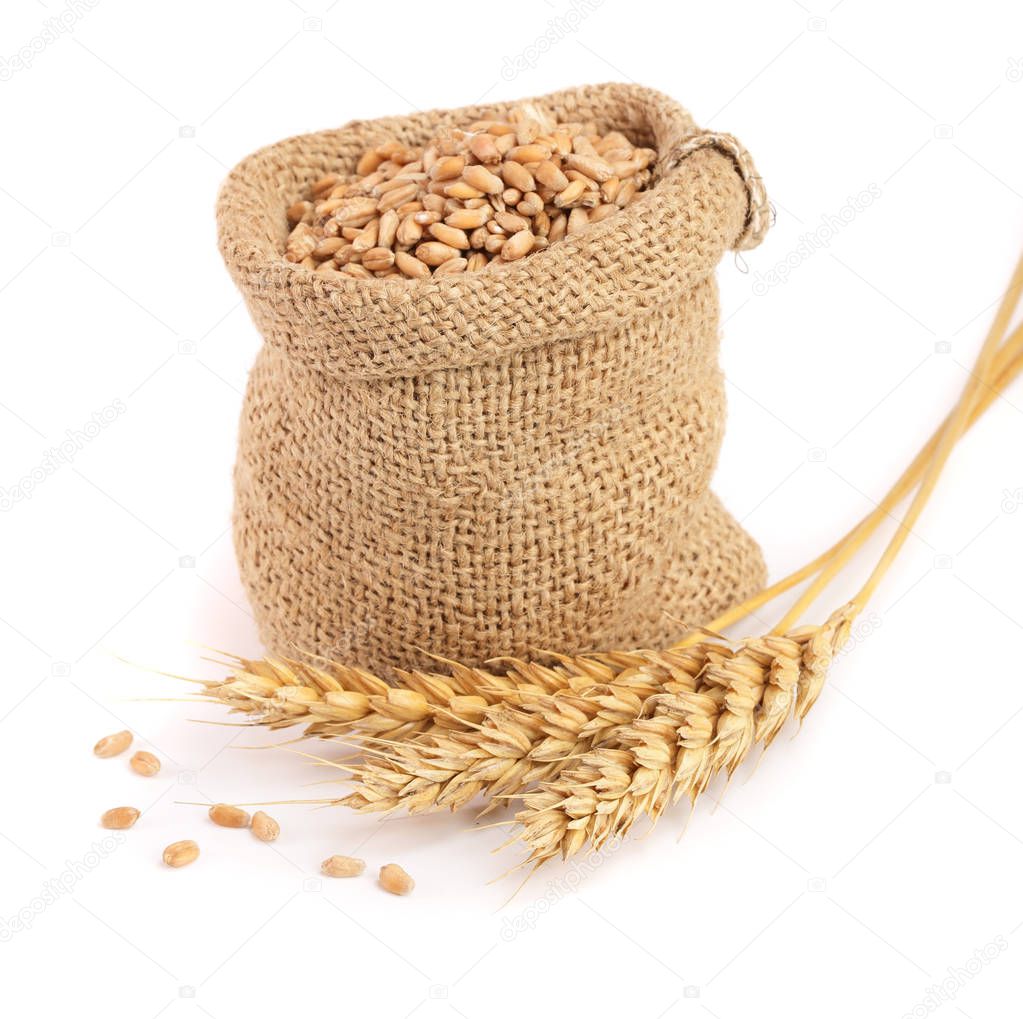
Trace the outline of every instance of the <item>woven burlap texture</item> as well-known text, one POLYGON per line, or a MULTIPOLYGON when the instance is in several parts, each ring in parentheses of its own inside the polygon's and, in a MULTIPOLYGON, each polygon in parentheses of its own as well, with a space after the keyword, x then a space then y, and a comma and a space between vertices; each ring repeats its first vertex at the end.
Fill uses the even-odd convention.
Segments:
POLYGON ((318 653, 383 671, 424 662, 423 650, 469 663, 541 649, 563 652, 658 645, 680 633, 679 621, 702 623, 761 587, 765 572, 759 549, 708 490, 724 426, 723 380, 718 365, 718 299, 713 271, 726 250, 755 245, 766 227, 766 199, 749 157, 730 136, 703 134, 673 99, 639 86, 613 84, 577 88, 534 99, 561 120, 594 120, 662 153, 655 184, 624 211, 502 269, 422 280, 329 280, 283 260, 287 206, 327 172, 350 173, 365 148, 390 139, 420 145, 441 127, 508 113, 511 102, 362 122, 273 144, 240 162, 223 185, 217 209, 221 252, 265 341, 250 375, 240 427, 233 534, 241 573, 266 646, 277 653, 318 653))

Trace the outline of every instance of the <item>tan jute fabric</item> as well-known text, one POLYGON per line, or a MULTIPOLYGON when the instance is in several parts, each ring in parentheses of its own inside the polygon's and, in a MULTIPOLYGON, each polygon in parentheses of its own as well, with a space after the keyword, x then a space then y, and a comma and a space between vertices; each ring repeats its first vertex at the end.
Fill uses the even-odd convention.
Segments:
POLYGON ((419 145, 441 128, 508 112, 510 103, 367 121, 279 142, 241 161, 225 182, 217 205, 221 252, 265 341, 250 376, 240 427, 234 533, 241 573, 267 646, 278 652, 315 652, 381 670, 424 661, 417 648, 473 664, 503 654, 659 645, 680 633, 679 620, 702 623, 762 586, 764 571, 759 549, 708 490, 724 426, 723 385, 718 360, 718 301, 713 271, 726 250, 757 244, 767 224, 766 197, 749 157, 732 137, 699 132, 686 110, 662 94, 636 86, 615 84, 578 88, 535 99, 562 120, 595 120, 602 131, 617 128, 661 153, 656 184, 620 213, 503 269, 423 280, 329 280, 283 260, 287 206, 327 172, 349 173, 366 147, 391 139, 419 145))

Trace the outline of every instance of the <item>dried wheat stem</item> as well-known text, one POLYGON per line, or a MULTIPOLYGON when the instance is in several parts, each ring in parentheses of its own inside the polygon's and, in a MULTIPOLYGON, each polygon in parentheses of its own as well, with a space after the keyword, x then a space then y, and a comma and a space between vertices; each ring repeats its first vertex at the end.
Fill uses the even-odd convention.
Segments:
POLYGON ((982 348, 968 382, 903 521, 883 553, 867 582, 853 600, 860 609, 870 598, 898 555, 931 496, 955 445, 968 426, 968 420, 975 400, 992 375, 997 351, 1023 292, 1023 257, 1021 257, 982 348))
MULTIPOLYGON (((952 411, 942 423, 878 505, 829 549, 791 574, 723 613, 706 625, 711 631, 723 631, 767 603, 816 574, 844 550, 856 550, 873 534, 886 517, 891 517, 894 509, 919 482, 952 418, 952 411)), ((1023 324, 1012 332, 997 353, 993 369, 993 381, 985 382, 976 395, 967 424, 971 428, 1013 379, 1018 375, 1023 364, 1023 324)), ((679 647, 693 642, 693 637, 681 641, 679 647)))
MULTIPOLYGON (((982 396, 994 381, 999 347, 1007 348, 1013 339, 1012 335, 1003 343, 1012 315, 1023 293, 1023 258, 1021 258, 978 355, 974 369, 956 405, 942 429, 907 512, 865 585, 853 600, 858 612, 862 610, 903 546, 933 492, 939 477, 954 447, 968 426, 970 418, 982 396)), ((807 610, 820 592, 845 565, 865 539, 865 534, 836 555, 781 620, 775 631, 789 627, 807 610)))

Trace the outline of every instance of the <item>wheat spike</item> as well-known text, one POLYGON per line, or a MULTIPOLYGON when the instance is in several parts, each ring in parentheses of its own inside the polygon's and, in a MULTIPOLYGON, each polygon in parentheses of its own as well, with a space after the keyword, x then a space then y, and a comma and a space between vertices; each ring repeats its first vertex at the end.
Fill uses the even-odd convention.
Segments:
POLYGON ((525 667, 505 675, 450 663, 451 675, 417 671, 400 672, 401 687, 393 686, 366 670, 325 660, 321 665, 285 657, 258 659, 228 656, 231 674, 223 679, 202 681, 202 698, 248 715, 254 724, 276 729, 305 724, 304 734, 329 738, 357 732, 360 736, 391 740, 407 738, 430 729, 456 729, 480 723, 488 706, 500 703, 513 703, 517 697, 559 689, 570 677, 557 670, 525 667))
POLYGON ((515 816, 522 829, 519 836, 531 851, 526 863, 542 863, 557 856, 568 858, 587 844, 598 850, 613 839, 625 836, 643 815, 656 821, 666 807, 685 795, 694 803, 717 773, 733 774, 758 742, 769 744, 789 716, 804 717, 819 693, 824 667, 849 632, 846 623, 854 610, 845 605, 820 627, 805 627, 785 635, 746 639, 735 649, 719 642, 700 642, 708 663, 698 678, 698 689, 674 689, 670 681, 652 701, 650 715, 618 727, 576 767, 566 768, 558 777, 523 795, 523 807, 515 816), (802 700, 796 690, 806 690, 802 700))

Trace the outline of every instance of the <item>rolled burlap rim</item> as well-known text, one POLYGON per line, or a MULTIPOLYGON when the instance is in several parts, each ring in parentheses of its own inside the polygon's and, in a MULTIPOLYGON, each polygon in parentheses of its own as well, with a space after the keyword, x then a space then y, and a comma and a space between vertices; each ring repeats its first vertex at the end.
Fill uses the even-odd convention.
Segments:
MULTIPOLYGON (((281 258, 288 229, 281 202, 291 202, 327 172, 354 173, 354 164, 367 147, 389 140, 421 145, 440 128, 505 114, 519 104, 510 102, 351 122, 338 129, 290 138, 255 152, 231 171, 221 190, 217 210, 221 253, 269 342, 300 365, 353 380, 412 375, 434 369, 484 363, 530 346, 574 339, 606 323, 622 322, 657 301, 681 297, 715 268, 725 247, 746 251, 760 243, 771 219, 767 196, 749 153, 730 135, 699 130, 684 107, 662 93, 636 85, 611 83, 571 89, 528 100, 558 111, 559 117, 594 120, 603 131, 628 125, 637 143, 648 143, 661 152, 655 186, 642 193, 623 212, 497 271, 434 277, 411 284, 406 280, 326 279, 281 258), (694 221, 690 201, 693 176, 706 164, 699 155, 713 152, 732 163, 745 190, 745 209, 735 236, 709 235, 694 221), (672 260, 658 266, 654 286, 634 287, 644 250, 652 259, 670 249, 672 260), (542 310, 520 296, 541 291, 547 299, 542 310)), ((734 210, 709 209, 710 214, 733 219, 734 210)))

